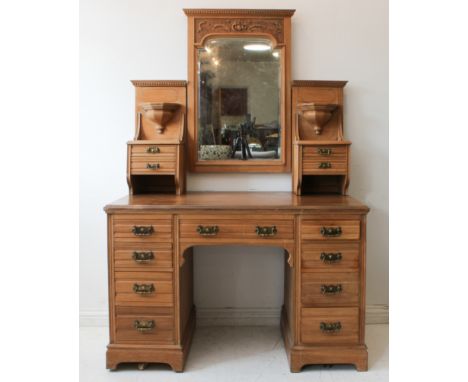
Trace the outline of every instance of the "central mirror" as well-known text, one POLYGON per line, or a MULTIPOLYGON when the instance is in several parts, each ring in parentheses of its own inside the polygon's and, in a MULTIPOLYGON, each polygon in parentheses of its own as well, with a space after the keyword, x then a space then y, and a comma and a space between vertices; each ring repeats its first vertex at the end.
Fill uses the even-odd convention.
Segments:
POLYGON ((197 49, 198 101, 196 138, 199 161, 277 161, 282 159, 284 137, 281 124, 282 119, 281 96, 282 73, 281 69, 282 49, 275 49, 270 39, 249 37, 221 37, 207 40, 202 48, 197 49))

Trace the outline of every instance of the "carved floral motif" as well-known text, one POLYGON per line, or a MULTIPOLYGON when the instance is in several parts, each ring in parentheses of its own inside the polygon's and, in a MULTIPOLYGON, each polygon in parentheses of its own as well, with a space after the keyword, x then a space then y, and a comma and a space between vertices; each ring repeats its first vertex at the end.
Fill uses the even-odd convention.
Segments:
POLYGON ((275 37, 276 41, 280 43, 284 42, 283 25, 282 19, 218 19, 195 19, 195 42, 197 43, 201 41, 206 34, 217 33, 265 33, 270 34, 275 37))

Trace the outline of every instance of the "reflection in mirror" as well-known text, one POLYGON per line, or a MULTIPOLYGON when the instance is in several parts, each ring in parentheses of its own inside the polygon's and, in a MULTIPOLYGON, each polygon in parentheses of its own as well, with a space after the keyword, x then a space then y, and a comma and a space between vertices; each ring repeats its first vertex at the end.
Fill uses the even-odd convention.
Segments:
POLYGON ((281 158, 280 92, 281 76, 281 50, 272 48, 271 40, 256 38, 216 38, 207 42, 204 47, 198 50, 198 115, 197 128, 198 156, 199 160, 273 160, 281 158))

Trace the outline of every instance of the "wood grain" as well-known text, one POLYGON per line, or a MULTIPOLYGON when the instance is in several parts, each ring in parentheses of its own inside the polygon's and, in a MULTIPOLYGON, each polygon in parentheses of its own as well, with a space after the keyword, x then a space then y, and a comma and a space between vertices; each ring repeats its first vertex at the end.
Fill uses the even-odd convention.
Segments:
POLYGON ((358 306, 359 302, 359 276, 358 272, 339 273, 333 272, 322 273, 312 272, 307 273, 302 273, 301 278, 301 291, 302 289, 301 298, 302 306, 358 306), (322 293, 321 288, 324 285, 339 285, 342 289, 341 293, 333 294, 326 294, 322 293))
POLYGON ((359 309, 357 308, 301 308, 301 339, 304 344, 326 344, 330 345, 337 344, 357 344, 359 340, 359 309), (340 322, 342 326, 341 330, 335 333, 325 333, 321 331, 320 326, 322 322, 330 323, 335 322, 340 322))
POLYGON ((336 220, 303 220, 302 225, 301 236, 302 240, 325 240, 329 241, 352 240, 358 240, 360 237, 360 220, 336 220), (321 229, 325 227, 341 228, 342 232, 341 235, 335 237, 325 236, 321 235, 321 229))
POLYGON ((312 272, 317 271, 324 272, 351 271, 355 272, 359 269, 360 246, 360 242, 342 243, 305 242, 302 244, 301 261, 302 272, 312 272), (321 260, 321 253, 339 253, 341 256, 341 260, 337 262, 328 263, 321 260))

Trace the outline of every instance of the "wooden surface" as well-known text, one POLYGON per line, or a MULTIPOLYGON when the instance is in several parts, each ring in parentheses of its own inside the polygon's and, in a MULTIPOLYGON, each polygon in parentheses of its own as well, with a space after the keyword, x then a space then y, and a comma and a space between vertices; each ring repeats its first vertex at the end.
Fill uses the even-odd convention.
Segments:
POLYGON ((300 196, 287 192, 191 192, 180 196, 160 194, 144 195, 128 195, 104 207, 107 214, 119 211, 131 211, 135 212, 173 210, 242 210, 246 211, 261 210, 323 211, 351 212, 362 213, 368 212, 369 208, 350 196, 332 195, 310 195, 300 196))

